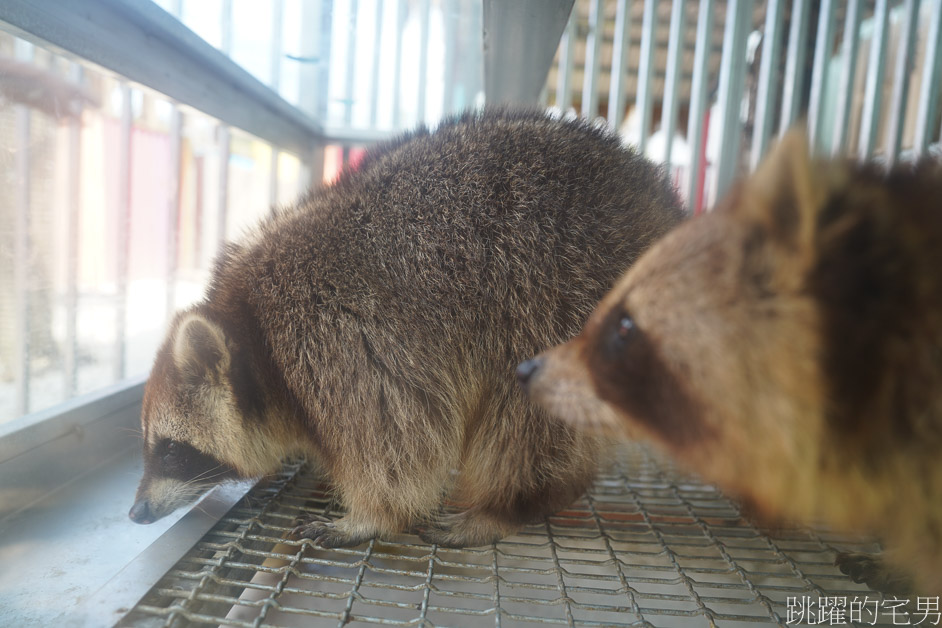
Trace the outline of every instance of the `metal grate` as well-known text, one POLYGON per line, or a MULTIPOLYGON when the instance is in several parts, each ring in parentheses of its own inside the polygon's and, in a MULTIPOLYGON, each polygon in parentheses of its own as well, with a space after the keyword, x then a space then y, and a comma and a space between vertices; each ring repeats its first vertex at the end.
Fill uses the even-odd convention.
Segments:
MULTIPOLYGON (((298 462, 266 485, 257 487, 170 571, 121 624, 140 626, 222 625, 227 626, 301 626, 382 624, 405 626, 505 626, 547 624, 599 626, 724 626, 783 625, 795 618, 792 600, 819 600, 832 596, 883 603, 883 598, 846 578, 833 565, 836 549, 862 551, 874 549, 868 542, 801 530, 778 531, 771 537, 742 518, 738 508, 713 488, 676 472, 671 463, 639 445, 626 445, 613 469, 599 476, 592 490, 572 507, 490 547, 456 550, 428 546, 411 534, 375 541, 350 549, 327 550, 286 538, 302 512, 337 514, 328 488, 314 471, 298 462)), ((891 625, 888 616, 864 615, 861 625, 891 625)))

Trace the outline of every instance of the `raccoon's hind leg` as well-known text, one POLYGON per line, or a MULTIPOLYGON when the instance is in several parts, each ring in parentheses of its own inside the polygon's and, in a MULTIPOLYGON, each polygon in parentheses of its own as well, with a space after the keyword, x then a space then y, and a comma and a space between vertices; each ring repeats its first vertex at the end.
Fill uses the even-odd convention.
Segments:
POLYGON ((319 515, 310 517, 294 530, 297 535, 314 540, 321 547, 340 547, 356 545, 375 537, 391 535, 410 529, 415 522, 428 520, 439 508, 460 444, 460 429, 452 422, 443 420, 439 411, 425 400, 425 396, 394 382, 380 379, 381 385, 372 389, 376 396, 361 395, 367 402, 356 408, 348 408, 331 423, 332 432, 322 431, 322 437, 329 442, 346 443, 321 461, 345 507, 346 514, 335 521, 319 515))
POLYGON ((453 493, 455 501, 470 505, 465 511, 440 517, 418 535, 426 542, 448 547, 478 546, 493 543, 520 530, 525 525, 565 508, 583 494, 594 479, 602 453, 606 448, 601 440, 574 430, 522 403, 511 408, 521 418, 508 421, 506 416, 482 425, 477 434, 469 439, 463 466, 453 493))

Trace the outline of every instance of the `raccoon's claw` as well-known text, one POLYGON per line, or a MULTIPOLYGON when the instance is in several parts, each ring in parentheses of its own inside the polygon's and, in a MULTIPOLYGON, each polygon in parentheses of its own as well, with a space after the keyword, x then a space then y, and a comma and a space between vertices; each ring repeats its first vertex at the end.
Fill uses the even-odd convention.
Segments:
POLYGON ((342 529, 339 521, 334 521, 322 515, 309 515, 304 518, 304 522, 294 528, 291 535, 304 539, 309 539, 321 548, 329 548, 348 547, 358 545, 367 539, 351 534, 342 529))
POLYGON ((912 592, 912 583, 908 577, 887 566, 878 556, 860 553, 839 553, 835 560, 835 565, 855 582, 865 584, 874 590, 890 594, 905 594, 912 592))

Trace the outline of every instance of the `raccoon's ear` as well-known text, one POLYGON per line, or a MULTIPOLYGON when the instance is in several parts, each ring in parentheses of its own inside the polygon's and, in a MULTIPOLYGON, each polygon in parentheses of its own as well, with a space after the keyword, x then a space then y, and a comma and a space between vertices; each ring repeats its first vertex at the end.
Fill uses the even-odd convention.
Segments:
POLYGON ((817 212, 821 199, 821 187, 810 155, 804 128, 798 127, 791 130, 775 145, 746 185, 747 209, 779 244, 788 247, 792 255, 812 252, 817 212))
POLYGON ((198 314, 192 314, 181 321, 178 327, 173 346, 174 363, 186 376, 199 380, 209 380, 227 371, 230 363, 230 355, 223 330, 219 326, 198 314))

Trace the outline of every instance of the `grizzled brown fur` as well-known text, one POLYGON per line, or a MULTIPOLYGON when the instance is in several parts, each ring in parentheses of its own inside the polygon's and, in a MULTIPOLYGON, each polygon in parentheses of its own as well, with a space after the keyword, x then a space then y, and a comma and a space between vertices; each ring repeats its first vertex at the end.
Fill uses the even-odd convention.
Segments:
POLYGON ((432 133, 422 130, 369 152, 359 168, 261 224, 253 234, 223 251, 204 301, 176 317, 146 389, 143 417, 146 471, 131 518, 148 522, 172 509, 206 484, 166 481, 166 443, 183 442, 199 455, 177 445, 169 461, 186 456, 206 478, 222 471, 250 477, 272 472, 287 454, 312 452, 337 487, 348 512, 341 520, 312 520, 299 531, 326 546, 345 545, 426 522, 425 539, 451 545, 488 543, 517 529, 524 522, 564 507, 586 489, 605 448, 604 440, 554 420, 528 403, 513 381, 514 366, 526 356, 577 333, 596 302, 646 247, 679 221, 683 213, 663 172, 621 145, 615 136, 581 121, 559 121, 538 113, 492 111, 447 121, 432 133), (435 518, 444 495, 467 508, 455 516, 435 518))
POLYGON ((738 185, 713 212, 682 225, 650 249, 601 303, 578 338, 546 353, 527 369, 529 391, 547 408, 574 423, 600 427, 651 440, 769 517, 809 522, 823 520, 844 529, 883 534, 892 560, 929 593, 942 591, 942 167, 928 162, 884 172, 875 167, 810 160, 801 134, 787 136, 753 177, 738 185))

